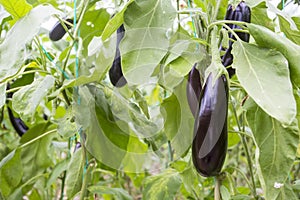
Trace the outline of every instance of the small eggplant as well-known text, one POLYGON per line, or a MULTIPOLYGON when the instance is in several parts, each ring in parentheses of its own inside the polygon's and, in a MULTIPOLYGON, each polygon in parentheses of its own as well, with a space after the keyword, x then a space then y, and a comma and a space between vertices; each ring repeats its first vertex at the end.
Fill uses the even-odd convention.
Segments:
POLYGON ((199 109, 195 120, 194 131, 194 137, 192 145, 192 159, 195 167, 199 173, 203 176, 207 177, 211 176, 215 176, 219 174, 221 170, 226 156, 227 148, 227 140, 228 136, 227 127, 228 94, 228 86, 226 77, 223 75, 217 78, 214 84, 214 80, 215 78, 211 73, 208 77, 200 96, 200 100, 199 109))
POLYGON ((191 70, 188 75, 188 80, 186 88, 186 92, 187 98, 191 112, 193 113, 194 117, 196 117, 196 114, 198 109, 200 97, 201 89, 201 85, 200 74, 196 67, 197 64, 195 64, 191 70))
POLYGON ((119 47, 119 45, 124 36, 125 30, 123 24, 118 28, 117 33, 117 37, 116 52, 114 60, 112 65, 109 71, 109 77, 112 84, 116 87, 120 87, 124 86, 127 82, 122 72, 121 65, 121 57, 119 47))
MULTIPOLYGON (((65 35, 66 31, 63 26, 60 22, 59 20, 53 27, 49 33, 49 38, 53 41, 57 41, 59 40, 65 35)), ((72 24, 73 24, 73 19, 66 19, 66 21, 72 24)), ((64 23, 69 30, 71 27, 72 26, 67 23, 64 23)))

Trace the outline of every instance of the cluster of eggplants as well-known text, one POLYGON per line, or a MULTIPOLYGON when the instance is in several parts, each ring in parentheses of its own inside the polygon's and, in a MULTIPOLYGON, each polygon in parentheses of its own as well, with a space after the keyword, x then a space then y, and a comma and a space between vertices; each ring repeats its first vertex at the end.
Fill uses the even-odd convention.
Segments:
MULTIPOLYGON (((215 176, 219 174, 221 170, 225 160, 227 149, 227 140, 228 136, 227 127, 228 97, 228 85, 226 77, 222 75, 219 77, 214 77, 212 73, 209 75, 203 88, 201 86, 201 81, 199 72, 194 65, 188 76, 187 91, 187 97, 190 108, 195 118, 194 131, 194 137, 192 145, 192 157, 193 163, 197 171, 203 176, 209 177, 210 176, 215 176)), ((250 14, 251 16, 250 8, 242 0, 234 10, 233 5, 229 5, 226 13, 225 20, 229 20, 250 22, 250 14)), ((221 58, 222 60, 222 64, 226 67, 232 64, 233 57, 231 53, 233 41, 229 41, 229 46, 225 53, 221 58)), ((240 32, 236 32, 240 39, 246 42, 249 42, 249 34, 240 32)), ((230 77, 235 74, 235 70, 232 68, 228 68, 228 73, 230 77)), ((232 29, 242 29, 239 26, 232 24, 227 25, 232 29)), ((236 40, 236 38, 229 32, 229 38, 236 40)), ((219 50, 225 50, 222 46, 219 50)))
MULTIPOLYGON (((9 118, 13 126, 17 133, 20 137, 26 133, 28 129, 28 128, 24 122, 19 118, 14 116, 13 112, 7 105, 7 107, 9 118)), ((12 98, 13 93, 8 93, 7 96, 8 98, 12 98)), ((11 88, 10 87, 8 83, 7 89, 11 88)))
MULTIPOLYGON (((52 28, 50 32, 49 33, 49 38, 53 41, 57 41, 59 40, 65 35, 66 31, 63 26, 60 22, 59 20, 52 28)), ((64 21, 64 24, 69 30, 72 26, 65 22, 64 21)), ((73 19, 68 18, 70 19, 66 19, 66 21, 72 24, 73 24, 73 19)))
MULTIPOLYGON (((228 5, 227 11, 226 13, 225 20, 241 21, 246 22, 250 22, 251 18, 251 11, 244 1, 242 1, 237 5, 238 6, 234 9, 232 5, 228 5)), ((233 61, 233 57, 231 53, 232 50, 232 46, 233 42, 229 40, 229 46, 225 53, 222 57, 222 64, 226 67, 232 64, 233 61)), ((249 42, 249 37, 250 37, 248 33, 236 32, 240 39, 246 42, 249 42)), ((231 77, 235 74, 235 70, 231 67, 230 67, 228 68, 227 68, 229 76, 231 77)), ((240 29, 242 28, 238 26, 233 24, 226 24, 232 29, 240 29)), ((228 37, 235 40, 235 38, 230 32, 228 37)), ((221 49, 223 49, 222 46, 221 49)))
POLYGON ((215 80, 216 77, 214 77, 211 72, 208 77, 202 91, 201 90, 200 98, 199 107, 196 114, 194 128, 194 137, 192 145, 192 158, 194 165, 197 170, 201 175, 206 177, 211 176, 215 176, 219 174, 221 170, 226 156, 227 146, 227 139, 228 135, 227 130, 227 121, 228 99, 228 86, 226 77, 222 75, 215 80))
POLYGON ((117 36, 116 51, 114 60, 112 65, 109 71, 109 77, 112 84, 116 87, 120 87, 124 86, 127 82, 122 72, 121 65, 121 57, 119 47, 119 45, 124 36, 125 32, 124 26, 123 24, 118 28, 117 32, 117 36))

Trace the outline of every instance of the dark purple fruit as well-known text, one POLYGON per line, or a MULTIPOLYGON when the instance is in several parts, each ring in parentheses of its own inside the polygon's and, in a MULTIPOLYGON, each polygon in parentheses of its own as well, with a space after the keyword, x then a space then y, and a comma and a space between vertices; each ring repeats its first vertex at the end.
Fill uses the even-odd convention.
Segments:
POLYGON ((191 112, 193 113, 194 117, 196 117, 196 114, 198 109, 200 96, 201 90, 201 85, 200 74, 196 67, 197 64, 195 64, 189 73, 188 78, 188 80, 186 88, 186 92, 187 98, 191 112))
MULTIPOLYGON (((66 31, 63 26, 60 22, 59 20, 53 27, 49 34, 49 38, 53 41, 57 41, 59 40, 65 35, 66 31)), ((73 19, 66 19, 66 21, 72 24, 73 24, 73 19)), ((67 28, 70 29, 72 26, 67 23, 64 23, 67 28)))

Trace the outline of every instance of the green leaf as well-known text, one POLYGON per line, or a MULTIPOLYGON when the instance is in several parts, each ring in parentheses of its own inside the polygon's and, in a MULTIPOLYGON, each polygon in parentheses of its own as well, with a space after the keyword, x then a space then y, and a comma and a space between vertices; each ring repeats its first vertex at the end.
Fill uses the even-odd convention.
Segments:
POLYGON ((19 20, 8 32, 4 40, 0 45, 0 80, 1 82, 5 79, 13 76, 20 70, 20 66, 22 66, 24 55, 24 51, 25 45, 33 39, 38 33, 41 28, 41 24, 47 20, 51 15, 60 13, 59 11, 49 5, 41 5, 34 8, 29 12, 27 16, 19 20))
POLYGON ((134 199, 128 194, 128 192, 121 188, 114 188, 103 186, 92 186, 87 189, 92 193, 95 194, 95 193, 101 195, 105 194, 109 194, 113 196, 115 200, 130 200, 134 199))
POLYGON ((166 135, 171 142, 173 148, 178 156, 182 155, 189 148, 192 143, 193 138, 194 122, 195 121, 188 104, 186 96, 186 87, 187 81, 185 80, 175 88, 173 93, 171 96, 164 100, 161 106, 161 112, 164 118, 164 131, 166 135))
POLYGON ((25 1, 27 0, 0 0, 0 4, 4 7, 7 12, 8 12, 13 16, 14 20, 15 21, 21 18, 27 14, 32 8, 32 6, 25 1))
POLYGON ((168 51, 169 42, 168 39, 167 34, 173 23, 176 16, 176 12, 170 0, 155 0, 151 1, 145 0, 137 0, 130 4, 124 14, 125 30, 125 35, 120 45, 120 50, 122 58, 122 67, 123 73, 129 84, 143 84, 148 82, 156 66, 157 66, 168 51), (139 73, 139 77, 135 75, 139 73))
POLYGON ((23 174, 23 170, 21 160, 21 150, 17 149, 8 154, 6 157, 1 160, 0 165, 0 183, 1 187, 0 188, 0 192, 6 197, 11 194, 11 193, 16 186, 21 182, 23 174))
MULTIPOLYGON (((94 36, 100 36, 105 26, 109 20, 110 16, 106 9, 100 9, 98 10, 90 10, 84 14, 83 20, 81 25, 80 28, 80 35, 82 36, 83 42, 83 46, 86 47, 87 47, 90 42, 94 36)), ((84 56, 86 56, 88 52, 87 53, 87 48, 85 48, 84 47, 83 52, 84 56)))
POLYGON ((296 103, 293 95, 292 86, 289 76, 289 70, 285 59, 282 54, 276 51, 255 46, 255 45, 246 43, 240 40, 239 40, 234 43, 232 52, 234 57, 233 66, 236 70, 237 76, 241 84, 247 92, 261 108, 271 116, 275 118, 282 123, 289 124, 295 119, 296 113, 296 103))
POLYGON ((300 45, 300 31, 298 30, 293 30, 291 29, 288 21, 283 17, 279 15, 278 15, 280 26, 280 30, 284 33, 286 37, 295 43, 299 45, 300 45))
POLYGON ((74 136, 78 131, 78 129, 74 119, 73 112, 69 109, 62 119, 59 119, 58 129, 58 134, 65 138, 68 138, 74 136))
POLYGON ((167 170, 162 173, 154 176, 147 177, 145 181, 143 192, 143 199, 152 200, 162 199, 167 200, 173 200, 181 185, 181 180, 179 174, 174 170, 167 170))
POLYGON ((300 88, 300 69, 299 64, 300 50, 300 46, 294 43, 285 37, 282 37, 268 29, 262 26, 251 24, 247 24, 248 30, 249 28, 250 33, 254 38, 256 42, 259 46, 274 49, 278 51, 283 54, 288 61, 289 63, 290 73, 292 84, 300 88))
POLYGON ((54 168, 53 168, 49 177, 47 181, 46 188, 49 188, 52 184, 56 183, 57 179, 64 171, 68 169, 68 164, 69 166, 70 159, 64 159, 64 160, 56 164, 54 168))
POLYGON ((109 20, 104 29, 101 36, 102 40, 104 41, 108 38, 122 25, 124 21, 123 17, 124 13, 129 5, 135 0, 129 0, 121 11, 114 15, 114 17, 110 20, 109 20))
POLYGON ((25 117, 22 119, 27 119, 31 117, 32 117, 35 112, 36 109, 40 103, 47 94, 50 89, 54 86, 54 82, 55 80, 53 76, 47 75, 36 80, 31 84, 23 87, 13 95, 13 109, 22 116, 25 117))
POLYGON ((1 108, 5 105, 6 99, 6 83, 2 83, 1 85, 0 83, 0 108, 1 108))
POLYGON ((80 191, 83 179, 83 171, 85 163, 85 161, 83 157, 83 148, 80 148, 74 153, 68 166, 68 169, 66 179, 66 190, 68 198, 69 199, 71 199, 80 191))
POLYGON ((252 23, 256 24, 261 25, 270 29, 270 30, 274 30, 275 26, 274 22, 268 17, 267 10, 267 6, 265 1, 263 1, 251 9, 251 23, 252 23))
POLYGON ((287 181, 281 189, 280 187, 280 191, 281 191, 279 196, 275 199, 278 200, 284 200, 288 199, 290 200, 294 200, 298 199, 299 195, 298 194, 298 198, 297 196, 295 192, 294 192, 292 188, 289 184, 288 181, 287 181))
POLYGON ((287 180, 294 162, 296 156, 296 152, 299 139, 299 131, 296 119, 290 126, 285 127, 278 121, 268 115, 254 103, 251 99, 246 102, 246 108, 247 112, 246 114, 249 125, 252 131, 256 147, 256 163, 258 171, 260 183, 264 192, 264 197, 267 199, 277 199, 279 195, 283 195, 282 187, 287 180))
MULTIPOLYGON (((56 133, 52 133, 41 138, 30 144, 22 149, 22 156, 21 156, 23 167, 24 173, 22 181, 24 182, 28 181, 31 178, 45 171, 52 163, 52 157, 50 149, 52 139, 55 134, 56 133)), ((21 144, 24 144, 36 138, 41 135, 47 131, 48 125, 47 123, 41 123, 31 128, 25 133, 21 139, 21 144)))

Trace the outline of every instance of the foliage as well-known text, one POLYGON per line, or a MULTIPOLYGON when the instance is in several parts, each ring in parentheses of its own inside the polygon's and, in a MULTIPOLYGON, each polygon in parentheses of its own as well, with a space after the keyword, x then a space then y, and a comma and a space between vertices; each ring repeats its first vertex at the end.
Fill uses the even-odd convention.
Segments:
POLYGON ((228 37, 220 36, 234 31, 222 28, 227 21, 223 20, 227 5, 234 1, 218 0, 196 0, 191 4, 173 0, 141 0, 119 1, 82 0, 74 1, 32 0, 0 0, 0 123, 0 199, 64 199, 212 199, 217 198, 215 184, 221 181, 220 192, 222 199, 300 199, 300 141, 299 137, 300 119, 300 18, 284 13, 281 2, 277 7, 265 0, 248 1, 252 12, 251 23, 237 22, 243 31, 251 35, 250 43, 246 43, 237 38, 233 46, 233 66, 237 73, 230 80, 228 119, 228 147, 227 156, 220 176, 205 178, 200 176, 193 167, 190 147, 193 140, 194 120, 186 98, 187 74, 197 62, 203 84, 209 64, 219 66, 208 70, 226 73, 218 59, 211 60, 218 56, 211 45, 228 43, 228 37), (116 44, 116 31, 122 23, 125 28, 125 35, 120 44, 122 70, 128 84, 121 88, 114 88, 108 77, 108 71, 115 58, 116 44), (73 17, 77 19, 61 41, 53 42, 48 38, 52 23, 73 17), (25 122, 29 129, 21 138, 14 131, 7 112, 8 107, 25 122), (12 99, 6 96, 9 92, 14 92, 12 99), (219 41, 210 41, 213 36, 219 41), (218 28, 216 36, 212 30, 218 28), (269 11, 276 17, 270 18, 269 11), (11 89, 6 90, 8 83, 11 89))

